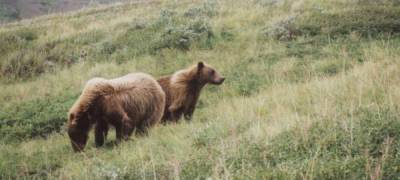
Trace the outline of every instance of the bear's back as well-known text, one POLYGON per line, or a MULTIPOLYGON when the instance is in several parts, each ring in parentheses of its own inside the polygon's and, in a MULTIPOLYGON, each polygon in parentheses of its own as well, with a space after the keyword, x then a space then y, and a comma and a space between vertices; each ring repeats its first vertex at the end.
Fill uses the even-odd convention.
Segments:
POLYGON ((164 111, 165 94, 161 87, 153 77, 147 74, 143 73, 132 73, 118 78, 108 80, 108 83, 114 88, 114 92, 107 95, 103 96, 103 101, 102 103, 105 114, 121 114, 121 112, 125 113, 129 116, 134 116, 138 118, 142 117, 146 117, 153 113, 160 113, 158 111, 164 111))

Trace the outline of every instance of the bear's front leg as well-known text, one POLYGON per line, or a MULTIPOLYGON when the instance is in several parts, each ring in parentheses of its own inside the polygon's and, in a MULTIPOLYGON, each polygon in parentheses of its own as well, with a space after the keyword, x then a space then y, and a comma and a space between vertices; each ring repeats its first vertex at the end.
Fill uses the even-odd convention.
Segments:
POLYGON ((98 122, 95 127, 95 141, 96 147, 99 147, 103 145, 108 131, 108 125, 106 123, 102 123, 98 122))
POLYGON ((190 121, 192 118, 195 108, 195 106, 191 106, 186 110, 185 110, 184 114, 183 112, 185 120, 190 121))
POLYGON ((109 129, 109 125, 108 124, 104 127, 106 127, 104 130, 104 134, 103 132, 104 136, 104 139, 107 140, 108 133, 109 129))
POLYGON ((178 122, 178 121, 181 117, 183 113, 182 114, 182 110, 178 110, 171 112, 171 120, 174 122, 178 122))
POLYGON ((189 121, 190 120, 191 120, 196 107, 197 102, 199 97, 199 93, 196 94, 192 96, 192 100, 190 101, 189 102, 185 107, 184 112, 183 112, 185 120, 189 121))
POLYGON ((116 123, 114 124, 116 136, 116 142, 117 144, 121 142, 123 133, 123 130, 122 123, 116 123))
POLYGON ((122 133, 122 135, 124 140, 129 140, 129 138, 133 132, 134 128, 132 127, 131 122, 125 122, 123 125, 122 130, 123 128, 122 133))
POLYGON ((170 106, 168 110, 169 110, 171 116, 169 117, 171 117, 171 121, 176 122, 181 118, 183 111, 182 112, 182 107, 174 106, 170 106))

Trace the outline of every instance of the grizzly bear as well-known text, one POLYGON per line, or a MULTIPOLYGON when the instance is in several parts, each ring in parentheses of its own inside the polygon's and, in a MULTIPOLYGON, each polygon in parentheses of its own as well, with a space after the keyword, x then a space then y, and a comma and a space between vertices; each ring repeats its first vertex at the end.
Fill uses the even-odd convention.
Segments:
POLYGON ((224 82, 225 78, 219 74, 216 70, 209 65, 202 62, 198 62, 197 64, 190 67, 186 69, 178 71, 172 75, 168 76, 161 77, 158 81, 164 91, 166 95, 166 101, 164 113, 162 120, 163 124, 169 121, 176 122, 180 119, 183 113, 185 120, 190 120, 193 114, 201 91, 203 87, 207 84, 212 84, 219 85, 224 82))
POLYGON ((117 142, 119 142, 123 139, 127 140, 134 130, 138 134, 146 133, 147 128, 151 127, 160 121, 163 114, 165 102, 165 93, 155 79, 149 75, 142 73, 133 73, 125 76, 114 79, 108 80, 101 78, 95 78, 88 81, 81 95, 69 111, 68 132, 72 146, 75 151, 82 151, 86 144, 91 126, 95 125, 95 142, 96 146, 102 146, 106 137, 110 125, 115 126, 117 142))

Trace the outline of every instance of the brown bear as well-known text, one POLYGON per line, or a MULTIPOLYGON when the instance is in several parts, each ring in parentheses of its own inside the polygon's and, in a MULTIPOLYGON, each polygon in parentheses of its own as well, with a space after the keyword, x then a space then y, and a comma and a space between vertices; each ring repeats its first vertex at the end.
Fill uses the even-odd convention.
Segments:
POLYGON ((183 113, 185 120, 190 120, 194 112, 201 91, 203 87, 207 84, 214 84, 219 85, 224 82, 225 78, 219 74, 216 70, 207 64, 202 62, 198 62, 197 64, 190 67, 186 69, 178 71, 171 76, 167 76, 161 77, 158 81, 164 91, 166 95, 166 101, 164 113, 162 120, 162 122, 174 121, 175 122, 179 120, 183 113))
POLYGON ((126 139, 131 135, 134 130, 137 133, 146 133, 146 129, 152 126, 160 121, 164 112, 165 98, 165 94, 159 84, 152 76, 142 73, 133 73, 125 76, 114 79, 108 80, 101 78, 96 78, 89 80, 85 86, 83 91, 79 98, 72 107, 69 112, 68 131, 72 146, 75 151, 82 151, 86 144, 91 126, 95 124, 95 140, 96 146, 102 146, 107 135, 109 125, 115 126, 117 142, 121 141, 121 139, 126 139))

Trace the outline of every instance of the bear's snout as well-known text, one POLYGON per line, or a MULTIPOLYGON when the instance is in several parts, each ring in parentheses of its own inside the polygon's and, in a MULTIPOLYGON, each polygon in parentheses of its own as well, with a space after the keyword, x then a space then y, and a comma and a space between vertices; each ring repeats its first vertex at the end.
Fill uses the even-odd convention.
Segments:
POLYGON ((220 85, 221 84, 224 82, 225 78, 223 76, 220 81, 220 85))
POLYGON ((225 79, 226 78, 222 77, 220 78, 214 82, 214 84, 219 85, 223 83, 225 79))

